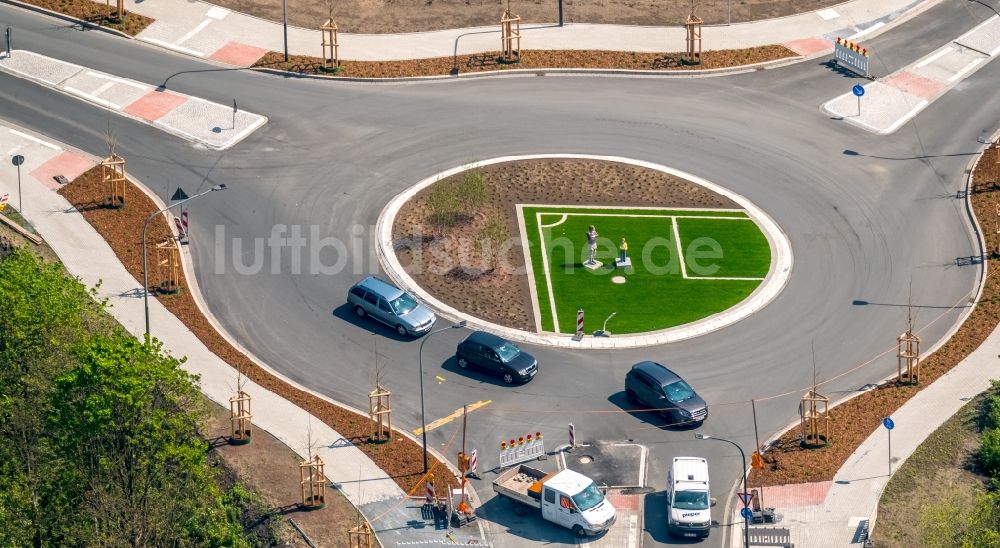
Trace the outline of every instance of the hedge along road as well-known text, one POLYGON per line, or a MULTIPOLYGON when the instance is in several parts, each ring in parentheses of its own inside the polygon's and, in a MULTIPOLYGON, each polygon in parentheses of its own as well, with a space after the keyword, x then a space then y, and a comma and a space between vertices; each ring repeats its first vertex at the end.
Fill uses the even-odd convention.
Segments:
MULTIPOLYGON (((712 334, 660 348, 586 353, 534 348, 542 367, 535 381, 519 389, 500 386, 487 378, 460 373, 449 359, 461 332, 441 333, 424 347, 428 421, 448 415, 465 403, 492 399, 488 411, 471 415, 469 444, 480 449, 480 468, 494 467, 496 437, 541 429, 552 442, 561 441, 566 422, 575 421, 580 440, 631 438, 652 448, 648 484, 661 491, 669 458, 682 454, 708 456, 718 497, 723 501, 738 473, 739 457, 725 444, 695 443, 691 431, 662 431, 654 417, 623 413, 622 375, 633 362, 649 358, 663 361, 681 373, 713 406, 705 432, 754 446, 748 403, 731 403, 799 389, 811 383, 810 344, 814 342, 820 379, 831 377, 892 346, 903 325, 910 282, 919 326, 941 315, 922 335, 927 346, 941 337, 960 315, 944 310, 976 287, 979 266, 956 266, 955 259, 979 253, 969 231, 963 202, 954 198, 982 130, 995 127, 1000 100, 988 84, 1000 75, 997 65, 986 66, 891 137, 875 137, 821 115, 817 105, 854 82, 813 62, 736 77, 687 79, 538 77, 376 87, 283 79, 218 67, 100 34, 72 31, 47 19, 0 5, 0 24, 15 26, 15 46, 219 102, 237 99, 241 108, 267 115, 272 122, 228 152, 203 150, 130 120, 111 118, 120 153, 128 159, 130 172, 166 200, 179 184, 189 193, 223 181, 233 190, 190 206, 197 277, 212 311, 235 337, 274 367, 307 386, 361 409, 367 401, 374 343, 385 364, 385 381, 394 391, 395 424, 410 431, 420 424, 416 366, 418 341, 400 340, 368 323, 358 323, 340 309, 348 286, 379 266, 364 251, 371 248, 370 229, 387 199, 425 176, 477 158, 524 153, 568 151, 627 156, 679 168, 731 188, 764 209, 788 234, 797 260, 785 291, 754 317, 712 334), (238 270, 232 259, 236 238, 242 238, 245 265, 252 265, 253 238, 292 235, 295 225, 307 241, 315 225, 318 237, 337 236, 352 256, 343 273, 310 274, 310 250, 304 249, 298 275, 288 247, 274 263, 265 252, 260 267, 238 270)), ((0 117, 99 155, 105 154, 106 112, 27 82, 0 74, 5 101, 0 102, 0 117)), ((886 73, 920 57, 990 15, 948 0, 870 44, 885 63, 886 73)), ((799 393, 757 405, 762 439, 794 419, 799 393)), ((895 361, 888 356, 825 387, 832 396, 884 377, 895 361)), ((525 538, 571 544, 569 533, 542 528, 519 537, 497 537, 497 546, 519 545, 525 538)), ((667 541, 660 506, 646 511, 645 546, 667 541)), ((447 425, 427 434, 436 447, 453 433, 447 425)), ((329 245, 321 257, 329 266, 337 258, 329 245)), ((481 495, 489 496, 488 482, 474 483, 481 495)), ((501 511, 487 517, 509 525, 501 511)), ((720 530, 708 541, 721 546, 720 530)))

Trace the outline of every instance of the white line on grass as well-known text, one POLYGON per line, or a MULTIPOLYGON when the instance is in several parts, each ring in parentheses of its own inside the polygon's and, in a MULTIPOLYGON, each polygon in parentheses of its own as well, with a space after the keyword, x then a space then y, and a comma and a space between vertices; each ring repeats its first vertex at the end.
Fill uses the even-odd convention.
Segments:
MULTIPOLYGON (((719 216, 671 215, 654 215, 632 214, 604 213, 563 213, 564 219, 561 221, 552 225, 543 225, 547 227, 557 226, 566 220, 565 217, 572 216, 605 217, 628 218, 672 218, 695 219, 726 220, 752 221, 751 217, 719 216)), ((546 212, 539 212, 539 214, 556 215, 560 213, 546 212)))
POLYGON ((528 236, 524 214, 524 206, 519 204, 516 206, 517 214, 517 220, 521 238, 523 258, 528 278, 529 292, 531 299, 531 307, 536 333, 541 333, 543 330, 540 314, 536 282, 533 269, 533 261, 530 250, 530 242, 528 236))
POLYGON ((552 316, 554 332, 558 334, 560 331, 558 322, 558 318, 555 300, 552 285, 544 233, 542 228, 541 219, 542 213, 536 213, 536 225, 538 229, 542 259, 542 265, 545 276, 552 316))
POLYGON ((685 279, 689 279, 686 270, 686 266, 680 238, 678 225, 676 217, 671 217, 672 229, 674 234, 682 276, 685 279))
POLYGON ((539 216, 544 215, 561 215, 560 219, 556 223, 541 225, 544 228, 551 228, 559 225, 565 222, 568 218, 568 214, 551 213, 543 212, 538 213, 539 216))

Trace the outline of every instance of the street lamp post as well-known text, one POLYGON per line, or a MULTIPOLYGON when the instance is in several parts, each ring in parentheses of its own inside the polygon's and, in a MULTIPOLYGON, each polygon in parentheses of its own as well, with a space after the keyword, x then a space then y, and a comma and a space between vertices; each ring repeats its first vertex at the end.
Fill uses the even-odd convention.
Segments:
POLYGON ((176 202, 149 215, 144 221, 142 233, 143 265, 143 294, 146 338, 148 343, 150 332, 150 319, 148 301, 149 284, 148 279, 147 246, 146 238, 148 223, 156 216, 170 209, 215 191, 226 190, 226 184, 219 184, 205 191, 185 199, 176 202))
POLYGON ((464 328, 467 324, 467 320, 463 320, 458 323, 450 326, 432 331, 425 336, 421 342, 418 352, 419 374, 420 403, 421 409, 421 425, 423 456, 423 472, 426 474, 428 470, 428 461, 427 440, 425 414, 424 389, 423 379, 422 356, 422 349, 427 340, 433 335, 451 329, 455 329, 464 328))
MULTIPOLYGON (((716 437, 701 433, 695 433, 696 439, 703 440, 715 440, 729 443, 737 448, 741 455, 743 466, 742 471, 743 493, 747 493, 747 470, 745 454, 741 447, 736 443, 728 439, 716 437)), ((744 518, 744 523, 743 527, 744 531, 744 548, 749 548, 749 520, 744 518)))

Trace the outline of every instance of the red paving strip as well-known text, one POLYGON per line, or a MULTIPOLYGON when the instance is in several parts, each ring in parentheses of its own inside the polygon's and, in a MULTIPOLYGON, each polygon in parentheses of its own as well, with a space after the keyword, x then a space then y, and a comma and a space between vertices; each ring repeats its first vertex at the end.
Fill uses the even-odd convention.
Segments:
POLYGON ((808 57, 826 50, 833 50, 833 45, 831 41, 817 38, 808 38, 787 42, 782 45, 800 55, 808 57))
POLYGON ((639 506, 639 496, 635 495, 609 494, 608 493, 607 498, 616 509, 625 510, 638 510, 639 506))
MULTIPOLYGON (((818 505, 823 503, 832 485, 832 481, 764 487, 762 495, 762 507, 774 507, 779 509, 818 505)), ((751 486, 751 489, 757 489, 759 493, 761 488, 751 486)))
POLYGON ((945 89, 945 84, 934 80, 923 77, 908 71, 902 71, 881 79, 880 81, 908 93, 930 101, 936 98, 945 89))
POLYGON ((210 58, 217 61, 231 65, 242 67, 249 67, 267 53, 268 50, 236 42, 230 42, 225 45, 213 53, 210 58))
POLYGON ((60 154, 52 158, 31 172, 30 175, 51 189, 56 190, 61 186, 53 179, 57 175, 64 175, 70 182, 94 166, 94 162, 73 152, 65 151, 60 154))
POLYGON ((159 119, 164 116, 177 107, 186 102, 189 98, 162 91, 164 92, 153 90, 124 108, 124 112, 151 122, 159 119))

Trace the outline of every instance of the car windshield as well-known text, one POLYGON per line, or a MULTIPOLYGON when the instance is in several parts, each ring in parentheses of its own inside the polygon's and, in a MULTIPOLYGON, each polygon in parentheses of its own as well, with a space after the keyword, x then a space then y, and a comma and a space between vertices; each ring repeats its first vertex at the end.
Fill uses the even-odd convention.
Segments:
POLYGON ((708 493, 703 491, 676 491, 674 499, 674 507, 680 509, 704 510, 710 508, 710 503, 708 493))
POLYGON ((581 511, 586 511, 598 505, 604 500, 604 496, 597 488, 592 481, 584 490, 572 497, 574 503, 577 509, 581 511))
POLYGON ((521 351, 517 346, 512 343, 506 341, 498 347, 496 349, 502 361, 508 363, 519 355, 521 351))
POLYGON ((403 293, 402 295, 390 303, 393 310, 397 315, 405 315, 417 306, 417 301, 407 293, 403 293))
POLYGON ((679 380, 664 387, 666 396, 669 401, 677 403, 685 401, 695 396, 695 393, 691 387, 683 380, 679 380))

